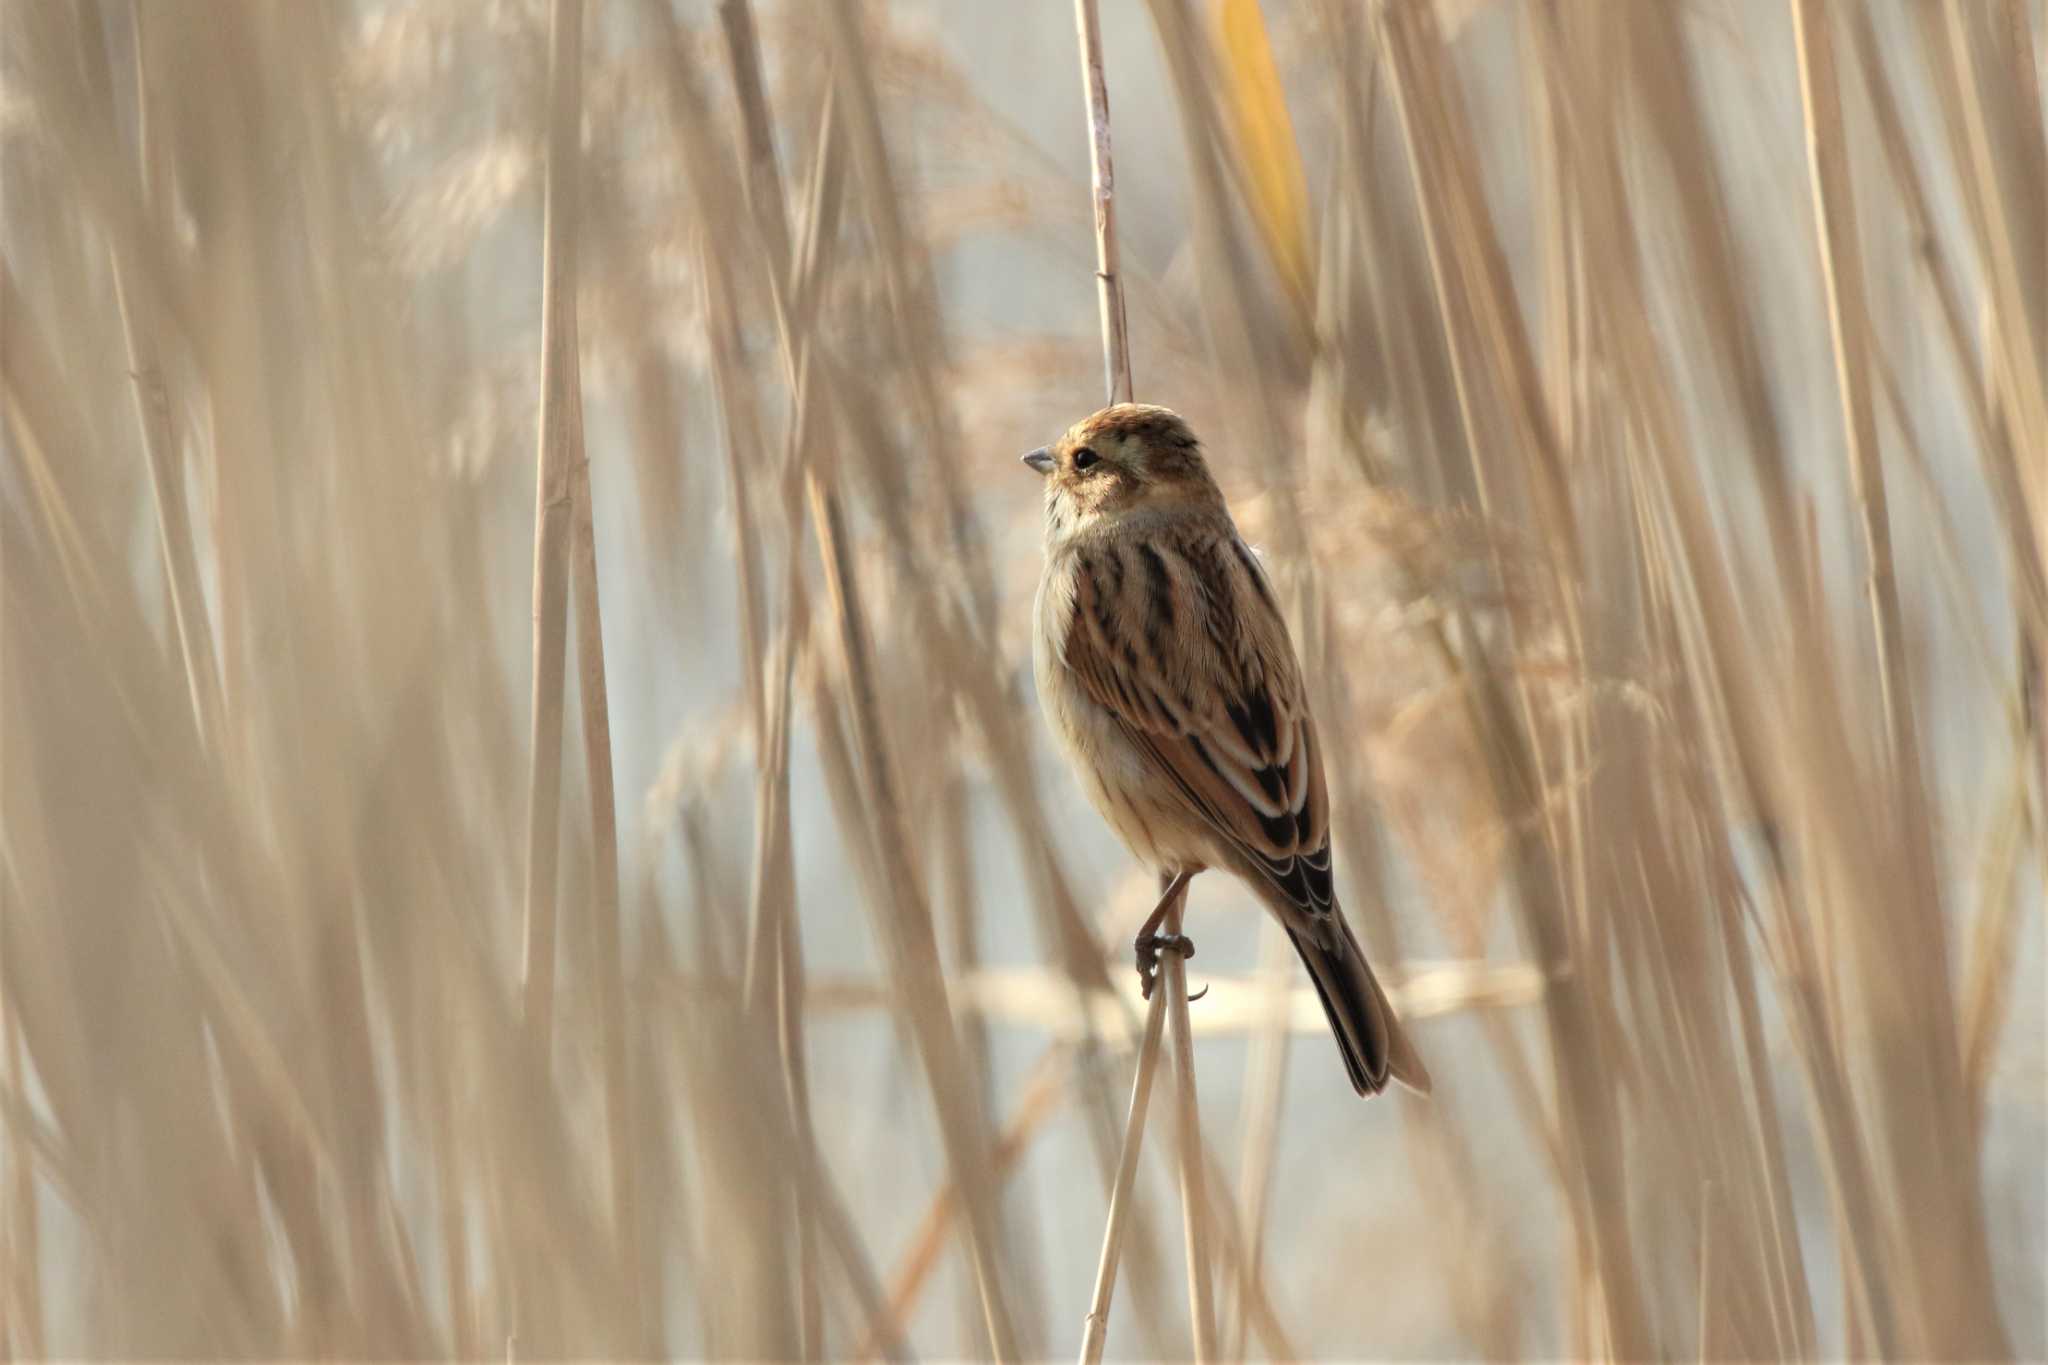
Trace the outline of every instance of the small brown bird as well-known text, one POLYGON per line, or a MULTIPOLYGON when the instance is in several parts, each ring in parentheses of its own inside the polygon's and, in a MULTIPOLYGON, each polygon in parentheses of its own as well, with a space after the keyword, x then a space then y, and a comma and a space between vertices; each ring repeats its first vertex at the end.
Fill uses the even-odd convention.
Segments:
POLYGON ((1289 634, 1264 570, 1239 533, 1189 426, 1166 407, 1120 403, 1080 421, 1055 443, 1022 457, 1046 481, 1045 563, 1035 605, 1035 674, 1047 720, 1096 807, 1135 855, 1160 874, 1164 895, 1136 939, 1139 972, 1148 998, 1157 951, 1193 952, 1186 938, 1155 933, 1171 904, 1195 874, 1215 866, 1241 877, 1286 929, 1314 981, 1356 1092, 1372 1096, 1392 1077, 1426 1094, 1430 1078, 1393 1014, 1334 895, 1322 753, 1289 634))

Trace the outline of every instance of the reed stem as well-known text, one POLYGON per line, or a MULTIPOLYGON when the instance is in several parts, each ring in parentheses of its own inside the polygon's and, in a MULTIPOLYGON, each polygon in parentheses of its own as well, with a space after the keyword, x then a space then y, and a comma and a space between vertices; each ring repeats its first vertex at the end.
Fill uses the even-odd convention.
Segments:
POLYGON ((1075 16, 1090 133, 1091 180, 1097 260, 1097 279, 1108 396, 1110 404, 1134 401, 1124 294, 1120 275, 1116 232, 1111 127, 1096 0, 1075 0, 1075 16))
POLYGON ((1169 990, 1164 987, 1154 990, 1140 1044, 1119 1162, 1111 1189, 1105 1233, 1079 1355, 1080 1365, 1093 1365, 1101 1360, 1106 1336, 1110 1306, 1113 1296, 1152 1087, 1157 1067, 1169 990))
POLYGON ((533 591, 533 660, 525 907, 522 975, 524 1019, 542 1066, 547 1066, 554 1003, 560 798, 573 467, 584 459, 576 307, 578 158, 581 99, 581 0, 554 0, 550 18, 548 128, 543 198, 542 369, 533 591))
MULTIPOLYGON (((1204 1363, 1216 1357, 1216 1333, 1211 1271, 1208 1250, 1211 1242, 1203 1150, 1199 1123, 1193 1041, 1186 984, 1185 958, 1178 952, 1161 952, 1159 988, 1154 995, 1165 995, 1173 1045, 1176 1112, 1176 1142, 1195 1361, 1204 1363)), ((1184 883, 1166 918, 1164 933, 1178 936, 1186 894, 1184 883)))

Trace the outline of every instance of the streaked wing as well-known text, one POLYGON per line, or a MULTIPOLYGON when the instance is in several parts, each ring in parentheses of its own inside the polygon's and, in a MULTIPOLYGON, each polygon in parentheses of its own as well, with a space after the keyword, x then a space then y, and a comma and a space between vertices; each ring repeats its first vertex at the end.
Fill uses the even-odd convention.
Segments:
POLYGON ((1251 552, 1227 522, 1074 550, 1074 608, 1060 645, 1062 659, 1091 698, 1110 712, 1192 809, 1304 915, 1325 915, 1332 909, 1327 796, 1318 746, 1291 643, 1269 585, 1251 552))

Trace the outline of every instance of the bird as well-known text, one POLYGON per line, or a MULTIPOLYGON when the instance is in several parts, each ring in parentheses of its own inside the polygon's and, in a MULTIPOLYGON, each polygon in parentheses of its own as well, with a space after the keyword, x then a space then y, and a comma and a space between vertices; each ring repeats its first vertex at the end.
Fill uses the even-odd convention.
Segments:
POLYGON ((1119 402, 1072 425, 1058 440, 1021 457, 1043 479, 1044 565, 1034 604, 1033 657, 1038 698, 1049 728, 1094 806, 1135 858, 1157 873, 1163 894, 1134 941, 1142 992, 1149 999, 1159 951, 1192 956, 1192 941, 1156 931, 1193 876, 1213 867, 1240 878, 1284 927, 1313 981, 1355 1092, 1375 1096, 1393 1080, 1426 1095, 1431 1079, 1375 978, 1335 894, 1323 749, 1307 701, 1301 668, 1274 590, 1259 558, 1240 534, 1190 425, 1166 407, 1119 402))

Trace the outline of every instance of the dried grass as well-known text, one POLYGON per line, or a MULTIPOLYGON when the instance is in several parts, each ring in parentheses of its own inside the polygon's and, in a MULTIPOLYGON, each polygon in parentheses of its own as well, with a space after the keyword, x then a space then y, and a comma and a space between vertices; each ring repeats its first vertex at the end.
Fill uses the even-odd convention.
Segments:
MULTIPOLYGON (((1024 126, 965 22, 876 5, 247 6, 47 0, 0 13, 0 1348, 17 1357, 1042 1357, 1083 1318, 1107 1201, 1125 1294, 1094 1344, 1112 1355, 1990 1358, 2043 1352, 2041 966, 2048 859, 2048 271, 2038 2, 1748 6, 1342 3, 1109 8, 1102 67, 1117 90, 1116 283, 1089 300, 1087 137, 1024 126), (1347 899, 1438 1077, 1436 1100, 1352 1101, 1306 991, 1233 960, 1223 884, 1193 898, 1204 998, 1186 1020, 1177 1118, 1203 1134, 1147 1164, 1122 1139, 1167 1027, 1132 996, 1108 848, 1037 740, 1021 627, 1039 512, 1011 459, 1088 406, 1101 318, 1162 400, 1191 415, 1285 590, 1328 736, 1347 899), (986 252, 1011 252, 1072 318, 1062 331, 965 316, 986 252)), ((1009 20, 1066 50, 1065 11, 1009 20)))

